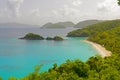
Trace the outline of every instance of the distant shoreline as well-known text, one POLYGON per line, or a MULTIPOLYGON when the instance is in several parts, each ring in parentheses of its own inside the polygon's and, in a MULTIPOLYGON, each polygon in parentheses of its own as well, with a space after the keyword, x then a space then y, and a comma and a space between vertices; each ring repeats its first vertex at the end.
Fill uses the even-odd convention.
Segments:
POLYGON ((82 41, 90 44, 97 50, 99 54, 103 57, 111 56, 112 52, 107 50, 102 46, 101 45, 91 41, 87 40, 84 40, 82 41))

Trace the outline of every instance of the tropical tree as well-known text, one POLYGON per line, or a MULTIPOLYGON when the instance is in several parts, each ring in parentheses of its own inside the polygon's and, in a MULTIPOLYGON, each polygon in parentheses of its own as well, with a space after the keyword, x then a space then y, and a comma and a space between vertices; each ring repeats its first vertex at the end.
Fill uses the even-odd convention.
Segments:
POLYGON ((2 80, 2 77, 0 77, 0 80, 2 80))
POLYGON ((120 5, 120 0, 118 0, 118 4, 120 5))

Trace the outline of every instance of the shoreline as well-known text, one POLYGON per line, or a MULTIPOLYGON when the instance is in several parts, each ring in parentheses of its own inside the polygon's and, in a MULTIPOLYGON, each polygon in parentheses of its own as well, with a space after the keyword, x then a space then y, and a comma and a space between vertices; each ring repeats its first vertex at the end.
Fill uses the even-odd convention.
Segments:
POLYGON ((106 57, 111 56, 112 52, 107 50, 102 46, 101 45, 91 41, 87 40, 83 40, 83 42, 85 42, 91 44, 98 52, 102 57, 106 57))

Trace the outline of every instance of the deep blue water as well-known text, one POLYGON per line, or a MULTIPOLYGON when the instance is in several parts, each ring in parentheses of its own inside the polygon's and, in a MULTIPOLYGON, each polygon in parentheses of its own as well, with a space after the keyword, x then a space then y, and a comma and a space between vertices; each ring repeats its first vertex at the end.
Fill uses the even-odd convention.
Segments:
POLYGON ((68 59, 72 60, 77 59, 81 59, 82 61, 86 61, 89 57, 94 56, 97 52, 90 44, 79 41, 87 38, 68 38, 64 36, 73 29, 48 29, 30 28, 9 28, 0 28, 0 76, 2 76, 4 80, 7 80, 8 77, 13 76, 17 77, 19 78, 24 76, 33 71, 35 65, 44 64, 41 69, 41 71, 46 71, 55 63, 57 63, 59 65, 64 62, 68 59), (32 32, 40 34, 43 36, 53 36, 58 35, 63 36, 66 40, 60 42, 52 41, 48 41, 44 40, 42 41, 34 40, 30 41, 24 40, 20 40, 17 38, 24 36, 24 35, 29 32, 32 32))

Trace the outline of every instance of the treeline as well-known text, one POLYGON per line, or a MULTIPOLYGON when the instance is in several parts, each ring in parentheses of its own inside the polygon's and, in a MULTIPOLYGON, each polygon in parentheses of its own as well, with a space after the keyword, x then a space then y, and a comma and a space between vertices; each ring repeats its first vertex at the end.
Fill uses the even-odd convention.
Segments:
POLYGON ((112 56, 104 58, 104 59, 98 56, 94 57, 91 57, 87 62, 83 62, 79 60, 76 60, 72 61, 68 60, 64 63, 59 66, 56 65, 58 64, 54 64, 52 68, 50 68, 47 72, 43 72, 39 73, 40 68, 42 67, 40 66, 36 66, 35 70, 27 76, 18 79, 14 77, 10 77, 9 80, 119 80, 120 78, 120 58, 119 60, 120 55, 112 55, 112 56))

